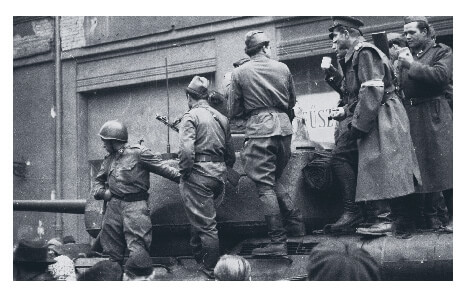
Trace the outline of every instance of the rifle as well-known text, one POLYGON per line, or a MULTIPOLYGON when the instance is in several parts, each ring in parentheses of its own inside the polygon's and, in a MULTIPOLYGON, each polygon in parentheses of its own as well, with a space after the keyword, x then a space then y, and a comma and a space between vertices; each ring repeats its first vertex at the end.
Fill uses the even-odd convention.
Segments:
MULTIPOLYGON (((237 187, 239 183, 239 179, 241 178, 241 175, 236 171, 234 169, 227 166, 227 180, 235 187, 237 187)), ((177 132, 179 132, 179 130, 177 126, 180 122, 181 118, 178 119, 172 123, 167 122, 167 117, 156 114, 156 119, 158 120, 173 130, 177 132)))
POLYGON ((167 126, 178 133, 179 131, 178 127, 176 126, 180 123, 181 119, 181 118, 176 120, 175 122, 171 123, 169 123, 166 116, 162 116, 158 114, 156 114, 156 119, 163 123, 163 124, 167 126))

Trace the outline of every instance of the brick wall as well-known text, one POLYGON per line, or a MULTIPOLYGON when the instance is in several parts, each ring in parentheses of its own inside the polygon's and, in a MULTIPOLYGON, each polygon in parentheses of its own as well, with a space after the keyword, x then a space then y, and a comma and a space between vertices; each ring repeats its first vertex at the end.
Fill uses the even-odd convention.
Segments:
POLYGON ((14 30, 13 55, 14 59, 23 58, 41 54, 49 53, 52 49, 54 34, 54 19, 49 17, 43 19, 33 20, 25 23, 15 24, 14 30))
POLYGON ((85 46, 86 43, 84 29, 84 24, 85 16, 63 16, 60 21, 61 25, 61 38, 62 50, 64 51, 85 46))

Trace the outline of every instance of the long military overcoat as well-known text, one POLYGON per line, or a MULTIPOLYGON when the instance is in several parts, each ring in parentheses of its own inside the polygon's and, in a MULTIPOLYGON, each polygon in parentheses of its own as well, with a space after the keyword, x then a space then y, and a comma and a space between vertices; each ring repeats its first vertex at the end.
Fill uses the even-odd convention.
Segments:
POLYGON ((401 86, 405 96, 404 101, 411 127, 411 133, 420 169, 423 184, 417 187, 417 192, 424 193, 442 191, 453 187, 453 114, 446 98, 446 92, 451 88, 450 83, 452 79, 452 50, 447 46, 431 42, 426 45, 425 50, 414 54, 414 61, 409 69, 403 69, 401 76, 401 86))
POLYGON ((403 105, 395 93, 389 61, 384 54, 371 44, 364 42, 356 42, 346 55, 342 67, 344 71, 346 88, 353 95, 358 96, 358 102, 356 106, 351 124, 365 134, 357 139, 359 158, 356 197, 356 201, 370 201, 404 196, 415 191, 414 179, 420 181, 420 174, 410 134, 409 121, 403 105))

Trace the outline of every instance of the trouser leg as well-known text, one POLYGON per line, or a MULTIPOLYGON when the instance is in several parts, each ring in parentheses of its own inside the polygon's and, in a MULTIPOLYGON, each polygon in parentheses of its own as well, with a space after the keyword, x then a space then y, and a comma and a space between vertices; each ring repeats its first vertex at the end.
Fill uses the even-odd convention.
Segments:
POLYGON ((140 250, 145 250, 149 253, 152 240, 152 225, 150 217, 150 212, 147 200, 141 200, 143 201, 127 202, 122 202, 123 206, 123 229, 126 242, 130 256, 140 250))
POLYGON ((99 236, 103 251, 104 254, 109 256, 111 260, 117 262, 122 263, 124 255, 125 247, 125 239, 123 231, 123 218, 121 206, 121 201, 114 198, 108 202, 106 211, 104 215, 102 229, 99 236))
MULTIPOLYGON (((192 234, 197 234, 201 243, 202 249, 200 254, 195 254, 195 256, 200 258, 205 268, 209 269, 213 269, 219 257, 219 247, 218 232, 216 228, 217 223, 215 219, 216 213, 214 203, 214 193, 223 183, 215 179, 192 173, 189 178, 180 182, 180 189, 186 212, 188 219, 193 229, 192 234)), ((199 247, 196 237, 192 237, 195 247, 199 247)))
MULTIPOLYGON (((268 230, 268 234, 271 241, 266 247, 252 250, 253 255, 287 255, 286 242, 286 232, 283 223, 278 198, 275 189, 276 182, 282 174, 290 157, 290 144, 291 136, 282 137, 280 136, 251 139, 246 140, 241 154, 244 170, 249 178, 255 182, 259 198, 262 203, 268 230)), ((290 203, 291 201, 283 201, 284 203, 290 203)))

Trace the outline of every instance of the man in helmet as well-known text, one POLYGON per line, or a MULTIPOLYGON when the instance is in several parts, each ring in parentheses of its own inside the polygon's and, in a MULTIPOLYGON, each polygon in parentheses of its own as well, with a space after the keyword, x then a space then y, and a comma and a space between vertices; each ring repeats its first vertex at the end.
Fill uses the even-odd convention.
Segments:
POLYGON ((138 144, 132 145, 128 144, 128 132, 126 126, 117 121, 108 121, 101 128, 99 134, 108 153, 105 158, 94 182, 91 194, 95 199, 107 201, 107 208, 104 216, 102 229, 99 235, 104 254, 109 255, 112 260, 122 264, 125 248, 127 247, 131 255, 142 249, 149 251, 152 239, 150 213, 148 206, 148 190, 150 186, 149 172, 155 173, 178 183, 180 178, 179 171, 163 163, 160 155, 154 154, 147 148, 138 144))
POLYGON ((265 247, 252 250, 252 255, 287 255, 286 242, 287 234, 294 236, 303 236, 305 232, 301 214, 284 188, 278 181, 291 155, 291 141, 292 135, 291 112, 296 102, 296 96, 292 76, 288 67, 284 64, 271 59, 271 52, 270 41, 264 32, 256 30, 247 33, 245 42, 246 46, 245 52, 250 57, 250 61, 235 69, 232 74, 230 95, 229 97, 230 105, 229 109, 231 117, 246 117, 245 143, 241 155, 245 173, 255 182, 260 201, 262 202, 269 235, 271 242, 265 247))
POLYGON ((208 102, 208 80, 203 77, 195 76, 186 89, 186 94, 190 110, 184 114, 180 126, 179 139, 180 137, 179 164, 181 175, 180 190, 186 213, 191 225, 191 237, 190 242, 194 256, 197 262, 202 265, 202 271, 213 279, 213 271, 219 256, 219 241, 216 226, 216 208, 220 203, 224 194, 225 182, 228 165, 231 169, 235 162, 235 153, 231 137, 228 119, 218 111, 210 106, 208 102))

